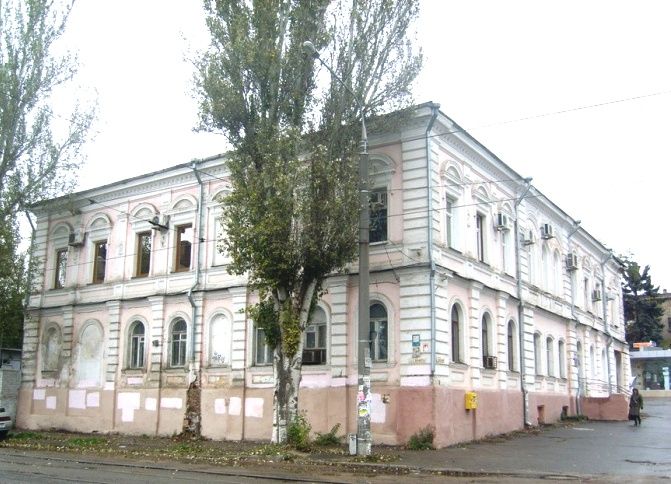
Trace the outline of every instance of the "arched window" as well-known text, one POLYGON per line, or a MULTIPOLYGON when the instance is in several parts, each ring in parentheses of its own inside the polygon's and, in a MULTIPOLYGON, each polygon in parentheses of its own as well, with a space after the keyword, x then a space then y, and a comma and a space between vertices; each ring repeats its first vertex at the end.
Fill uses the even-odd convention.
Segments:
POLYGON ((596 367, 595 354, 594 347, 590 345, 590 350, 589 354, 590 360, 590 373, 589 377, 593 379, 597 378, 596 377, 596 367))
POLYGON ((222 314, 217 314, 212 320, 210 326, 210 366, 222 366, 231 364, 232 330, 230 319, 222 314))
POLYGON ((534 333, 534 359, 535 375, 542 375, 541 356, 541 337, 540 333, 534 333))
POLYGON ((185 319, 179 318, 173 322, 170 334, 170 366, 175 367, 180 367, 185 366, 186 362, 187 342, 187 325, 185 319))
POLYGON ((305 338, 302 359, 303 364, 311 365, 326 364, 326 359, 327 320, 326 312, 319 306, 314 309, 305 332, 305 338))
POLYGON ((546 363, 547 375, 550 376, 555 376, 554 369, 554 342, 552 337, 547 337, 546 342, 546 355, 547 359, 546 363))
POLYGON ((576 358, 575 362, 578 369, 578 378, 583 378, 584 376, 583 353, 583 349, 581 341, 577 341, 576 348, 576 358))
POLYGON ((129 354, 129 359, 128 364, 129 368, 135 369, 144 368, 145 342, 145 329, 144 324, 140 321, 135 321, 131 324, 129 333, 130 337, 129 354))
POLYGON ((566 378, 566 370, 565 347, 565 343, 562 339, 558 343, 558 350, 559 370, 559 374, 560 378, 566 378))
POLYGON ((493 368, 496 366, 491 357, 493 356, 493 336, 494 338, 491 316, 487 313, 485 313, 482 318, 481 325, 481 339, 483 362, 483 368, 493 368))
POLYGON ((507 327, 507 348, 508 366, 508 370, 511 371, 515 370, 515 354, 514 350, 515 346, 515 324, 513 320, 509 320, 507 327))
POLYGON ((462 362, 461 347, 460 341, 461 335, 460 329, 461 321, 461 316, 459 307, 455 304, 452 308, 451 315, 451 348, 452 352, 451 357, 452 362, 457 363, 462 362))
POLYGON ((388 328, 387 311, 383 304, 377 302, 370 305, 370 352, 372 361, 387 361, 388 357, 388 328))

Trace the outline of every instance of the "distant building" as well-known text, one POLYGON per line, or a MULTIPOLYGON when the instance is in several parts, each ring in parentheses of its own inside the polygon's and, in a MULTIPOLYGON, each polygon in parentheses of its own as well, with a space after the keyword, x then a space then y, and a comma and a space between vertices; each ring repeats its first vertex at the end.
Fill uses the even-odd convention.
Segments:
MULTIPOLYGON (((619 263, 602 243, 451 120, 430 103, 421 105, 400 132, 382 133, 371 138, 372 225, 370 251, 372 426, 374 443, 400 444, 428 423, 436 427, 436 445, 446 445, 552 421, 580 411, 596 418, 626 418, 626 398, 631 372, 624 332, 619 263), (465 410, 465 393, 477 393, 477 410, 465 410)), ((216 247, 222 233, 218 197, 230 190, 225 158, 217 157, 178 166, 41 203, 33 208, 37 227, 33 255, 40 263, 26 318, 18 424, 25 428, 62 428, 70 430, 168 435, 182 431, 189 383, 200 382, 203 435, 216 439, 268 439, 271 435, 273 391, 272 353, 244 309, 257 298, 245 278, 227 272, 228 257, 216 247)), ((325 431, 340 422, 343 432, 354 432, 357 389, 357 263, 329 279, 306 334, 300 402, 315 431, 325 431)))

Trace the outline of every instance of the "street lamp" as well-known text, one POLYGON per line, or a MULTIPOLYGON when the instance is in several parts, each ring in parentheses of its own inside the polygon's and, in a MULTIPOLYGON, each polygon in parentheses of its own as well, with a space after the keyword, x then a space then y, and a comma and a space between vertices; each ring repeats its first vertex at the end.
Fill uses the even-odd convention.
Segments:
POLYGON ((359 243, 359 280, 358 341, 358 353, 357 358, 358 370, 357 413, 357 437, 356 454, 365 457, 371 453, 372 436, 370 428, 371 414, 370 377, 371 358, 369 353, 370 321, 369 286, 369 213, 368 168, 367 135, 365 123, 365 105, 362 101, 320 56, 312 42, 307 41, 302 44, 304 52, 320 62, 331 74, 345 90, 351 94, 357 105, 361 120, 361 135, 359 157, 359 243))

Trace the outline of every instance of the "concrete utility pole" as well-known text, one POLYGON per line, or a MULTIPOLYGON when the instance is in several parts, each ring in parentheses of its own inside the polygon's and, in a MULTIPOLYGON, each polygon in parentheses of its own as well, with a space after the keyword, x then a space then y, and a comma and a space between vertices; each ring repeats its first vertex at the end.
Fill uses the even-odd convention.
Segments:
POLYGON ((359 169, 359 283, 358 334, 358 354, 357 358, 358 366, 357 415, 357 437, 356 454, 360 456, 367 456, 371 454, 372 436, 370 428, 371 416, 370 369, 372 364, 370 356, 370 313, 369 290, 369 210, 370 196, 368 188, 369 167, 367 146, 368 141, 365 123, 365 104, 330 67, 321 59, 312 42, 306 40, 303 44, 303 51, 317 60, 327 69, 338 83, 353 96, 361 116, 361 131, 359 169))

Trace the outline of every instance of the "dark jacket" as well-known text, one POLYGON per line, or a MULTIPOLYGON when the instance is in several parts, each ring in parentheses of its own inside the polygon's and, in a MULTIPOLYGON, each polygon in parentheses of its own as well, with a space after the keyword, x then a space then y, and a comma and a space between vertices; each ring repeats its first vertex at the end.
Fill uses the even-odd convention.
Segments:
POLYGON ((643 397, 639 394, 632 394, 630 398, 629 405, 629 414, 632 416, 640 416, 640 411, 643 407, 643 397))

